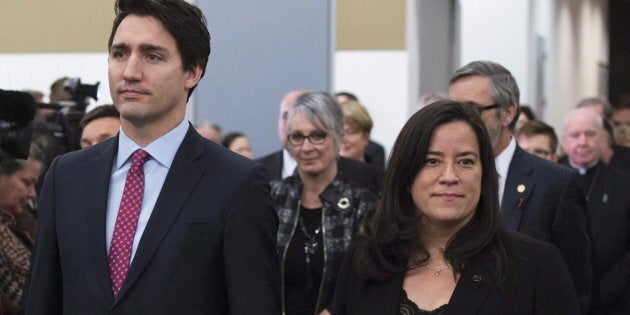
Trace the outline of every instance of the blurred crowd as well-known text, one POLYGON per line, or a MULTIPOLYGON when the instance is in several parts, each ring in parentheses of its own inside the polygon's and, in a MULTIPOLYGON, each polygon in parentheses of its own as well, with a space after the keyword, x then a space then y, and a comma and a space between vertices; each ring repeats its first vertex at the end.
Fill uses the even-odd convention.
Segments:
MULTIPOLYGON (((601 96, 582 99, 566 116, 558 132, 528 106, 519 104, 519 91, 509 71, 496 63, 476 62, 463 67, 453 75, 448 93, 428 93, 420 98, 418 115, 426 115, 438 105, 454 101, 471 103, 486 128, 494 162, 486 165, 496 167, 498 206, 507 231, 517 231, 558 248, 571 287, 583 314, 621 314, 630 307, 630 199, 624 191, 630 179, 630 98, 613 105, 601 96)), ((433 150, 441 125, 434 126, 424 148, 413 148, 420 139, 405 138, 402 130, 389 159, 382 145, 370 137, 375 122, 358 96, 345 90, 334 94, 295 88, 279 101, 278 124, 279 150, 255 159, 268 170, 272 198, 280 219, 277 248, 281 258, 283 303, 287 314, 326 312, 350 307, 351 298, 339 302, 335 290, 342 262, 357 233, 363 233, 372 255, 386 255, 378 250, 383 244, 371 244, 383 233, 395 233, 386 237, 400 238, 403 230, 384 232, 383 220, 394 220, 385 213, 392 204, 428 211, 415 193, 419 186, 415 181, 434 160, 417 154, 435 155, 446 160, 441 148, 433 150), (404 190, 411 193, 413 200, 397 200, 404 190), (407 165, 414 160, 420 165, 407 165)), ((28 274, 37 227, 36 220, 39 185, 50 164, 57 155, 91 147, 116 137, 120 129, 120 114, 113 104, 100 105, 86 112, 76 104, 66 108, 63 103, 77 100, 64 88, 67 77, 52 83, 49 103, 43 103, 43 93, 35 91, 15 92, 26 94, 27 105, 33 108, 29 124, 30 148, 27 156, 18 156, 3 146, 0 157, 0 295, 3 314, 17 314, 28 274)), ((396 256, 438 276, 443 273, 460 274, 463 268, 446 248, 453 245, 450 240, 433 249, 429 243, 413 244, 419 252, 396 256)), ((252 145, 244 131, 224 133, 218 122, 205 121, 193 124, 200 135, 248 159, 253 159, 252 145)), ((373 278, 400 272, 394 261, 386 268, 361 252, 365 265, 376 264, 366 274, 373 278)), ((499 259, 496 267, 502 270, 507 260, 499 259)), ((410 280, 403 285, 406 289, 418 284, 410 280)), ((423 129, 428 122, 419 123, 412 128, 423 129)), ((459 129, 446 132, 455 138, 459 129)), ((13 131, 11 124, 6 124, 8 134, 13 131)), ((2 102, 11 102, 11 98, 3 96, 2 102)), ((484 251, 504 250, 501 246, 484 251)), ((409 301, 418 301, 410 292, 409 301)), ((513 242, 506 236, 501 242, 513 242)), ((452 236, 463 232, 454 229, 452 236)), ((437 301, 448 301, 437 295, 437 301)), ((404 245, 391 243, 392 248, 404 245)), ((441 304, 423 305, 430 308, 441 304)))

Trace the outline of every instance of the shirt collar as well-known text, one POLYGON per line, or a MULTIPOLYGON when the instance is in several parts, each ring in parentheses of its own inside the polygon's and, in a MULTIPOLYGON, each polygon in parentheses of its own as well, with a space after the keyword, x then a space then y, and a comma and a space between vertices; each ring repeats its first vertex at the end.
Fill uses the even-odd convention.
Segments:
POLYGON ((567 159, 570 166, 578 171, 580 175, 584 175, 586 174, 588 170, 592 168, 598 164, 599 160, 597 159, 591 162, 589 165, 585 166, 580 166, 576 164, 571 163, 570 159, 569 160, 567 156, 567 159))
POLYGON ((516 140, 512 137, 508 145, 495 159, 495 165, 497 172, 501 178, 507 178, 507 174, 509 169, 509 166, 516 149, 516 140))
POLYGON ((179 125, 164 135, 150 143, 150 144, 143 148, 138 145, 126 135, 123 129, 121 128, 119 136, 119 147, 117 155, 116 166, 117 169, 121 168, 135 151, 139 149, 142 149, 149 153, 152 158, 165 167, 170 168, 171 165, 176 153, 188 130, 189 126, 187 121, 183 120, 179 125))

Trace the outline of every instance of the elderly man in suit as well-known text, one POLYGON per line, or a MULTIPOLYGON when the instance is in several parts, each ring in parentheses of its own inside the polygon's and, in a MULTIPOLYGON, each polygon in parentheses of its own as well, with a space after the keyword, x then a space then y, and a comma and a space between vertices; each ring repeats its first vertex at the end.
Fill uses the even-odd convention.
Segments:
POLYGON ((519 90, 515 80, 509 71, 499 64, 488 61, 474 61, 457 70, 450 81, 449 98, 476 103, 492 142, 499 181, 499 194, 504 222, 509 230, 518 231, 540 240, 553 244, 560 250, 571 273, 578 297, 583 311, 587 311, 590 298, 592 279, 591 258, 591 245, 587 230, 587 219, 586 200, 579 184, 578 174, 569 168, 551 162, 528 153, 518 146, 512 134, 519 112, 519 90))
POLYGON ((593 245, 593 269, 594 273, 593 300, 590 314, 630 314, 630 200, 627 196, 627 190, 630 185, 630 174, 613 166, 609 166, 602 162, 600 143, 607 138, 602 118, 594 111, 588 108, 581 108, 573 111, 566 116, 564 123, 564 133, 562 137, 562 146, 568 157, 568 165, 579 171, 587 194, 591 234, 593 245))
POLYGON ((183 0, 159 1, 117 0, 116 16, 109 42, 109 82, 112 98, 120 114, 121 129, 118 136, 89 148, 58 157, 51 166, 43 187, 38 217, 40 228, 25 306, 28 314, 280 314, 278 257, 276 251, 277 217, 269 195, 268 177, 263 167, 201 137, 184 118, 187 100, 203 75, 210 50, 209 35, 201 10, 183 0))

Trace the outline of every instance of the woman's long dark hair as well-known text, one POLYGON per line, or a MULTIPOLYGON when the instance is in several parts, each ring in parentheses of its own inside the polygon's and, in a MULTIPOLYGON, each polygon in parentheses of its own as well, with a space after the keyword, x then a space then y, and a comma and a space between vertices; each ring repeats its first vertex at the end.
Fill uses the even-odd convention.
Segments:
POLYGON ((387 170, 382 197, 377 210, 371 221, 366 224, 366 235, 360 239, 358 249, 355 255, 355 267, 360 276, 366 280, 385 281, 393 274, 403 272, 411 268, 426 265, 430 254, 421 242, 421 212, 417 211, 409 189, 424 164, 432 135, 437 127, 450 122, 465 122, 473 129, 478 141, 482 168, 481 195, 474 217, 450 239, 445 250, 445 257, 455 273, 461 273, 465 264, 473 258, 483 261, 484 266, 493 273, 497 285, 501 284, 507 277, 506 233, 501 221, 498 197, 498 187, 492 147, 488 134, 476 108, 472 103, 462 103, 446 99, 427 106, 416 113, 410 118, 401 131, 394 145, 387 170))

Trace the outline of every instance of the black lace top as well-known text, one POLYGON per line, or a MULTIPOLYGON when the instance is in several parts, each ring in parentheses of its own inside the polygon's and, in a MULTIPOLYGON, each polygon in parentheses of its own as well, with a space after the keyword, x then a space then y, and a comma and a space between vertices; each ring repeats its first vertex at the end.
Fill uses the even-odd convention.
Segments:
POLYGON ((421 310, 414 302, 409 299, 405 290, 400 290, 402 291, 399 306, 399 310, 398 314, 403 315, 438 315, 445 314, 447 303, 431 311, 421 310))

